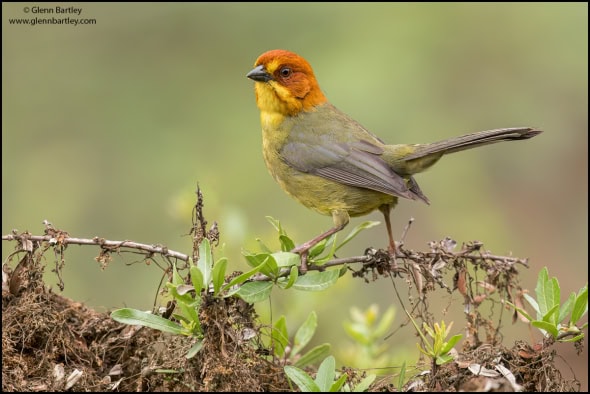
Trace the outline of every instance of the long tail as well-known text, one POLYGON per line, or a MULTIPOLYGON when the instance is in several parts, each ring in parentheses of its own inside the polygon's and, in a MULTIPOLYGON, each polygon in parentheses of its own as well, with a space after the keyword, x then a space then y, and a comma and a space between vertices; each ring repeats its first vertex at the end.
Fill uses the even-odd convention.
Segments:
POLYGON ((427 156, 432 154, 439 153, 447 154, 473 148, 479 146, 490 144, 502 141, 529 139, 541 133, 543 131, 528 127, 522 128, 509 128, 490 130, 478 132, 436 142, 427 144, 420 144, 416 145, 416 150, 411 154, 404 157, 404 160, 411 160, 427 156))

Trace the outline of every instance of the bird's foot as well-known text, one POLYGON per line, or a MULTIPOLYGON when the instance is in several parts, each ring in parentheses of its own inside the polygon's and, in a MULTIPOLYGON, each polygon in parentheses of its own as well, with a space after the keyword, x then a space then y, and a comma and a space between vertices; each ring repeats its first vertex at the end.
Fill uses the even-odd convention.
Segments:
POLYGON ((306 251, 301 253, 300 254, 301 260, 301 264, 299 268, 299 274, 304 274, 306 273, 308 269, 307 264, 308 251, 306 251))
POLYGON ((289 252, 294 253, 296 253, 300 255, 301 263, 299 269, 299 273, 301 274, 305 274, 308 270, 308 266, 307 264, 308 260, 308 256, 309 250, 311 247, 308 242, 306 242, 296 247, 289 252))
POLYGON ((388 247, 388 252, 391 272, 393 272, 394 276, 401 276, 402 273, 405 272, 405 269, 397 265, 397 258, 402 256, 402 255, 398 249, 398 247, 402 245, 398 243, 394 243, 393 246, 391 243, 388 247))
POLYGON ((389 244, 388 249, 388 253, 390 258, 390 262, 392 267, 392 270, 396 272, 398 271, 398 268, 396 260, 397 255, 396 246, 397 246, 395 242, 389 244))

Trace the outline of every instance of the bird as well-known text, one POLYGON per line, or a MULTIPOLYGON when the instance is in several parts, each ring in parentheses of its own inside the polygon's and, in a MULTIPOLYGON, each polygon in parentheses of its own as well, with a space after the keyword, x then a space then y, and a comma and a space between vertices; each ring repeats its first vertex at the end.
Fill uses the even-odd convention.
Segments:
POLYGON ((364 216, 377 209, 383 214, 389 240, 388 253, 395 263, 396 245, 392 232, 390 213, 400 198, 430 203, 413 176, 433 166, 443 155, 498 142, 529 139, 543 132, 533 127, 511 127, 477 132, 432 143, 416 144, 388 144, 330 103, 320 88, 311 65, 301 56, 285 49, 275 49, 263 53, 256 59, 253 69, 245 75, 254 82, 255 96, 262 128, 262 150, 265 163, 271 175, 284 191, 305 206, 325 215, 333 216, 333 227, 291 250, 301 256, 300 272, 306 272, 309 249, 326 238, 342 230, 349 222, 351 217, 364 216))

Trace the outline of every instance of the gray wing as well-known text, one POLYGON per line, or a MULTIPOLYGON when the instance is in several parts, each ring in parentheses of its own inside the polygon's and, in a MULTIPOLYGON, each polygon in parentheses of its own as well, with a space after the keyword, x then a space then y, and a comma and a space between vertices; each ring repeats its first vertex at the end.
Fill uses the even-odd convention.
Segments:
MULTIPOLYGON (((359 130, 364 130, 360 125, 339 111, 337 119, 330 118, 331 122, 312 122, 305 119, 299 119, 296 126, 291 129, 289 136, 280 153, 283 160, 293 167, 300 171, 323 177, 344 184, 374 190, 390 195, 428 202, 413 179, 408 182, 401 176, 394 172, 390 167, 381 157, 383 150, 381 141, 367 131, 366 138, 359 138, 359 135, 365 137, 359 130), (317 124, 323 124, 327 125, 326 129, 318 131, 317 124)), ((313 116, 315 113, 308 113, 303 116, 313 116)))

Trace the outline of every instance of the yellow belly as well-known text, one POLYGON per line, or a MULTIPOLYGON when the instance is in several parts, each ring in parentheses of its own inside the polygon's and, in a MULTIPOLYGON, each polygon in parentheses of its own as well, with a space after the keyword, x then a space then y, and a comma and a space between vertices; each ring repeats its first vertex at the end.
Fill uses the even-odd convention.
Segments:
POLYGON ((346 210, 350 216, 359 216, 366 215, 385 203, 394 206, 397 201, 397 197, 368 189, 345 185, 337 182, 314 175, 301 172, 291 167, 282 160, 275 151, 264 149, 264 157, 269 172, 285 192, 307 207, 325 215, 331 215, 334 210, 346 210))

